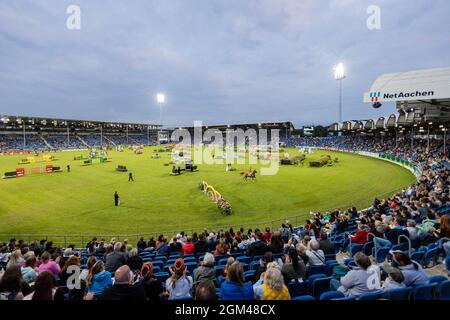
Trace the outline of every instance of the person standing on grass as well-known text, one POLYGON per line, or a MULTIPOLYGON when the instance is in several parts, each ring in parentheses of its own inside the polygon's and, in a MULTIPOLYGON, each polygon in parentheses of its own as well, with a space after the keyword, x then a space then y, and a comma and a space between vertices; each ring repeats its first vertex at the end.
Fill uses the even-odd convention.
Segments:
POLYGON ((67 167, 67 172, 70 172, 71 170, 70 164, 68 164, 67 167))
POLYGON ((133 176, 132 172, 129 172, 129 177, 128 182, 133 181, 134 182, 133 176))
POLYGON ((117 191, 115 191, 114 196, 114 198, 115 206, 119 206, 120 202, 120 198, 117 191))

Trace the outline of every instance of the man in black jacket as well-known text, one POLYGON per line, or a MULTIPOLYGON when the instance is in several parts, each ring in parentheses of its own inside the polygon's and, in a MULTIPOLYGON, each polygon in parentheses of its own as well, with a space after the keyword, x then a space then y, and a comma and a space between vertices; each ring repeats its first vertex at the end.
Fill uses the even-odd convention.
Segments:
MULTIPOLYGON (((406 219, 403 218, 399 216, 395 216, 393 221, 394 227, 389 230, 385 234, 386 239, 390 241, 393 245, 397 244, 399 239, 400 235, 405 235, 403 236, 409 237, 409 233, 407 229, 406 228, 406 219)), ((402 237, 399 242, 406 242, 407 240, 402 237)))
POLYGON ((117 269, 114 276, 115 280, 114 285, 105 290, 98 300, 132 301, 139 301, 146 300, 146 295, 145 291, 141 285, 133 285, 133 277, 130 268, 126 265, 125 265, 117 269))
POLYGON ((253 261, 253 257, 256 256, 263 256, 268 250, 267 244, 266 243, 263 239, 263 235, 259 230, 256 234, 256 241, 250 244, 248 248, 248 254, 250 257, 250 261, 253 261))

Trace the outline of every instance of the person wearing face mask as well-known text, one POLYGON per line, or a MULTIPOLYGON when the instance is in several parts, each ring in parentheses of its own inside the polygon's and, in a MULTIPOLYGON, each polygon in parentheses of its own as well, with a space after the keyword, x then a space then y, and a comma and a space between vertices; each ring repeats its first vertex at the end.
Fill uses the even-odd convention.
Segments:
POLYGON ((98 300, 132 301, 137 301, 146 300, 146 294, 144 289, 140 284, 134 285, 133 282, 133 274, 130 269, 128 265, 123 265, 116 270, 114 277, 115 280, 114 285, 105 290, 98 300))

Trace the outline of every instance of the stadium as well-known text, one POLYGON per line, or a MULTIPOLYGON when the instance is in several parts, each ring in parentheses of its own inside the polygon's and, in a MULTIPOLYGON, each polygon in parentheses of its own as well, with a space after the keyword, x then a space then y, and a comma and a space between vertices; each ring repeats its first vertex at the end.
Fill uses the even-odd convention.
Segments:
MULTIPOLYGON (((143 120, 147 114, 138 112, 135 119, 112 112, 113 122, 100 114, 110 111, 91 105, 77 113, 61 109, 51 112, 11 105, 0 119, 0 300, 133 300, 157 302, 175 300, 183 303, 195 300, 288 300, 307 301, 344 300, 450 300, 450 165, 447 136, 450 123, 450 66, 385 70, 364 83, 365 89, 351 88, 360 106, 379 116, 370 118, 343 117, 342 83, 347 77, 346 67, 340 62, 334 69, 334 78, 339 84, 339 121, 327 112, 315 125, 296 125, 308 108, 287 111, 287 120, 281 122, 276 110, 265 113, 266 122, 249 116, 250 112, 215 116, 203 122, 191 117, 194 123, 186 126, 185 113, 165 110, 176 98, 157 88, 151 98, 155 110, 152 121, 143 120), (173 125, 163 123, 164 117, 171 119, 173 125)), ((1 91, 9 103, 20 100, 7 90, 6 79, 0 78, 1 91)), ((352 73, 365 73, 354 66, 352 73)), ((51 94, 59 97, 65 89, 51 94)))

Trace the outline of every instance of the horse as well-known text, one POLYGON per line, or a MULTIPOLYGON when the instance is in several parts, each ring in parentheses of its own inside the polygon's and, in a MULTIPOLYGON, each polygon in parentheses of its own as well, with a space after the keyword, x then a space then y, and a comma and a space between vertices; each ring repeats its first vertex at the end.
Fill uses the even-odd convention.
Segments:
POLYGON ((243 176, 244 180, 251 179, 256 179, 256 175, 257 171, 255 170, 251 170, 247 172, 241 172, 240 175, 243 176))

